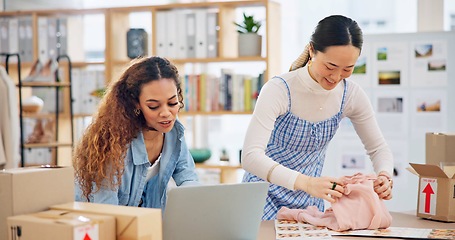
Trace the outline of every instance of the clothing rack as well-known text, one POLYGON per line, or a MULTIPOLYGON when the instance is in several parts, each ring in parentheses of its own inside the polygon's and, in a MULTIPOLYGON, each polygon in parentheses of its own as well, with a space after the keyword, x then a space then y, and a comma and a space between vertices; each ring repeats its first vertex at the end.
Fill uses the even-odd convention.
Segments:
MULTIPOLYGON (((21 65, 20 54, 18 53, 0 53, 0 56, 5 56, 5 69, 8 74, 9 74, 9 61, 10 57, 16 57, 17 59, 17 72, 19 85, 17 86, 21 87, 21 65)), ((24 161, 23 146, 23 142, 22 138, 23 134, 23 126, 22 128, 23 116, 22 109, 20 109, 19 113, 20 125, 20 134, 19 138, 21 139, 20 144, 21 154, 21 158, 20 160, 21 166, 24 166, 24 161)), ((21 102, 22 96, 22 91, 19 91, 19 98, 20 104, 21 102)), ((19 107, 22 108, 22 104, 21 103, 19 107)))

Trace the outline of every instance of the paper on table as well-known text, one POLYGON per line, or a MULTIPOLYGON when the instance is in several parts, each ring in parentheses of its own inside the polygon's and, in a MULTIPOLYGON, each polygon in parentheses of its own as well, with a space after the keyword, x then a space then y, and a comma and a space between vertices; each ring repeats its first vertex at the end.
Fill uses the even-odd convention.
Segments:
POLYGON ((276 235, 275 239, 280 240, 287 239, 285 240, 293 239, 291 240, 306 239, 330 239, 332 238, 327 228, 325 227, 319 227, 304 223, 302 223, 292 220, 275 220, 275 229, 276 235))
POLYGON ((380 237, 391 237, 395 238, 416 239, 455 239, 455 229, 430 229, 416 228, 394 227, 390 227, 386 229, 370 230, 359 230, 338 232, 334 231, 329 231, 332 236, 357 236, 380 237))

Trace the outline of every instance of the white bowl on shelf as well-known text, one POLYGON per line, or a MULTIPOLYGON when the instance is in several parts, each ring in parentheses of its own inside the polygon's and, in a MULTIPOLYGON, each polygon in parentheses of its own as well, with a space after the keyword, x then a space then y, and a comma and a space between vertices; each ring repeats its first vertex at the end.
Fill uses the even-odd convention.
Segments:
POLYGON ((44 103, 44 101, 40 98, 36 96, 32 96, 27 98, 22 102, 22 111, 26 113, 36 113, 40 112, 43 107, 44 103))

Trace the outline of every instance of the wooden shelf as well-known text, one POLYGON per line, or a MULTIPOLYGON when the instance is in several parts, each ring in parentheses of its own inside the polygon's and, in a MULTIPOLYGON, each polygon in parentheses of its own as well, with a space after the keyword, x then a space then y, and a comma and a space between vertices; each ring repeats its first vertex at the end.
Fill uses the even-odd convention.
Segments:
MULTIPOLYGON (((234 58, 236 57, 216 58, 196 58, 174 59, 168 59, 172 62, 176 64, 197 63, 216 63, 231 62, 235 63, 236 62, 264 62, 268 59, 267 58, 258 56, 255 56, 251 57, 240 57, 234 58)), ((130 60, 125 60, 123 61, 113 61, 113 64, 118 65, 127 65, 132 61, 130 60)))
POLYGON ((24 144, 24 148, 49 148, 66 147, 71 147, 73 146, 72 143, 65 143, 52 142, 48 143, 36 143, 24 144))
MULTIPOLYGON (((25 112, 21 115, 25 118, 43 119, 48 119, 55 118, 56 114, 57 113, 29 113, 25 112)), ((59 113, 60 118, 61 117, 69 117, 69 115, 67 113, 66 115, 63 113, 59 113)))
POLYGON ((187 116, 204 115, 249 115, 253 113, 251 112, 243 112, 225 111, 220 111, 202 112, 201 111, 195 112, 189 112, 183 111, 178 114, 182 116, 187 116))
POLYGON ((241 57, 233 58, 235 57, 217 58, 205 58, 201 59, 197 58, 177 59, 170 59, 175 63, 179 64, 188 63, 211 63, 218 62, 216 63, 227 62, 262 62, 266 61, 266 58, 258 56, 259 57, 241 57))
MULTIPOLYGON (((62 82, 22 82, 21 85, 23 87, 69 87, 70 85, 70 83, 62 82)), ((19 84, 16 85, 19 86, 19 84)))

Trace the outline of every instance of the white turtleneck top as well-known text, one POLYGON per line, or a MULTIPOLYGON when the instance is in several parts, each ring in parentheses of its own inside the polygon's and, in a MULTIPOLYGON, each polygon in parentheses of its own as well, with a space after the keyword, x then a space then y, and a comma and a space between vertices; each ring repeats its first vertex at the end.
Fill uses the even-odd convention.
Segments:
MULTIPOLYGON (((277 162, 265 155, 265 150, 271 135, 276 118, 288 111, 289 100, 285 84, 280 79, 272 78, 262 88, 256 104, 252 118, 247 131, 242 152, 242 167, 247 171, 265 180, 269 171, 277 162)), ((366 150, 372 161, 373 167, 376 173, 386 171, 393 177, 393 156, 381 132, 376 120, 374 112, 368 97, 361 87, 354 82, 349 80, 342 117, 348 117, 351 121, 366 150)), ((293 71, 280 75, 288 84, 291 97, 291 112, 302 119, 312 122, 318 122, 329 118, 337 114, 340 110, 345 83, 341 82, 333 90, 326 90, 311 78, 306 66, 293 71)), ((272 172, 269 179, 272 183, 293 190, 296 179, 300 173, 279 164, 272 172)))

